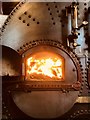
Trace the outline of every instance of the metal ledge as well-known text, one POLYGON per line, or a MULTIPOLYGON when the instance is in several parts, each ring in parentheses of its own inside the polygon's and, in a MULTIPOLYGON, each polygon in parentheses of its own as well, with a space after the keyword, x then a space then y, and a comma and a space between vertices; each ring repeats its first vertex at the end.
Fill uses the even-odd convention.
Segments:
POLYGON ((77 98, 76 103, 90 103, 90 96, 84 96, 82 97, 78 97, 78 100, 77 98))

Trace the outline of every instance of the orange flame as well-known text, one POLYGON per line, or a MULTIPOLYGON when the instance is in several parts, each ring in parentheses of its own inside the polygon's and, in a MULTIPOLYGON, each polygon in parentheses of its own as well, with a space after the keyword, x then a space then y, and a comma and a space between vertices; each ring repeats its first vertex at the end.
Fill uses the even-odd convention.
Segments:
POLYGON ((48 76, 48 77, 53 78, 53 77, 56 78, 54 77, 58 78, 62 78, 62 60, 57 58, 50 58, 46 59, 48 58, 40 59, 36 59, 33 57, 31 57, 27 59, 27 73, 29 76, 33 74, 48 76))

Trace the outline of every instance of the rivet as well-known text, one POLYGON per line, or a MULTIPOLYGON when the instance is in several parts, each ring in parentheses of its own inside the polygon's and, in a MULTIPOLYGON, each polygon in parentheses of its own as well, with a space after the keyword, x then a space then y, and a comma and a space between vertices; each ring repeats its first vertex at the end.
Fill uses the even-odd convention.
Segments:
POLYGON ((10 114, 7 115, 10 116, 10 114))
POLYGON ((21 17, 19 17, 19 20, 21 20, 21 17))
POLYGON ((61 17, 59 14, 58 17, 61 17))
POLYGON ((18 9, 18 7, 15 8, 18 9))
POLYGON ((75 72, 76 71, 74 67, 72 71, 75 72))
POLYGON ((76 115, 76 113, 73 114, 76 115))
POLYGON ((28 22, 27 26, 31 25, 29 24, 28 22))
POLYGON ((15 12, 17 10, 15 9, 12 11, 15 12))
POLYGON ((84 3, 85 6, 88 4, 84 3))
POLYGON ((53 25, 55 25, 55 22, 53 22, 53 25))
POLYGON ((19 4, 19 7, 21 7, 21 4, 19 4))
POLYGON ((53 20, 54 20, 53 16, 52 19, 53 20))
POLYGON ((33 21, 35 21, 35 18, 33 18, 33 21))
POLYGON ((50 8, 47 9, 50 10, 50 8))
POLYGON ((80 35, 80 33, 77 34, 80 35))
POLYGON ((77 111, 78 115, 80 112, 81 111, 77 111))
POLYGON ((81 91, 83 88, 83 86, 81 86, 81 91))
POLYGON ((3 28, 1 31, 2 32, 4 32, 3 28))
POLYGON ((48 2, 46 5, 48 6, 48 2))
POLYGON ((82 67, 82 65, 79 66, 82 67))
POLYGON ((57 8, 57 5, 55 5, 55 8, 57 8))
POLYGON ((80 111, 83 113, 83 110, 80 111))
POLYGON ((5 25, 7 25, 7 22, 5 22, 5 25))
POLYGON ((36 23, 39 24, 39 22, 36 23))
POLYGON ((80 97, 82 95, 79 93, 78 97, 80 97))
POLYGON ((87 76, 84 77, 87 78, 87 76))
POLYGON ((63 89, 62 92, 65 93, 66 93, 66 90, 63 89))
POLYGON ((23 20, 23 23, 25 23, 25 20, 23 20))
POLYGON ((80 70, 83 71, 83 69, 80 70))
POLYGON ((84 8, 85 12, 87 9, 88 8, 84 8))
POLYGON ((24 2, 21 2, 21 4, 24 4, 24 2))
POLYGON ((83 80, 81 85, 83 86, 84 84, 83 80))
POLYGON ((8 91, 9 94, 11 91, 8 91))
POLYGON ((59 21, 62 22, 62 20, 59 21))
POLYGON ((31 15, 27 16, 30 18, 31 18, 31 15))
POLYGON ((6 108, 6 106, 3 107, 6 108))
POLYGON ((64 27, 64 25, 61 26, 64 27))
POLYGON ((87 110, 84 111, 87 112, 87 110))
POLYGON ((24 12, 25 15, 27 15, 27 12, 24 12))
POLYGON ((72 118, 74 116, 71 115, 70 117, 72 118))
POLYGON ((10 14, 8 18, 10 19, 11 18, 10 14))
POLYGON ((10 14, 13 15, 13 13, 10 14))
POLYGON ((81 93, 82 93, 82 90, 78 91, 81 93))
POLYGON ((25 45, 22 46, 25 47, 25 45))

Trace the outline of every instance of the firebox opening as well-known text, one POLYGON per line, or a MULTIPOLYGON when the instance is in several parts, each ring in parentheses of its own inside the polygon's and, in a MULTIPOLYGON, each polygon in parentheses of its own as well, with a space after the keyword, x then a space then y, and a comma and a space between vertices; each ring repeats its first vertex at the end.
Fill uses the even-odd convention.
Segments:
POLYGON ((51 81, 60 80, 60 81, 64 80, 64 67, 65 61, 64 63, 64 58, 58 54, 50 51, 38 51, 40 52, 36 52, 30 55, 26 60, 26 80, 44 81, 53 80, 51 81))

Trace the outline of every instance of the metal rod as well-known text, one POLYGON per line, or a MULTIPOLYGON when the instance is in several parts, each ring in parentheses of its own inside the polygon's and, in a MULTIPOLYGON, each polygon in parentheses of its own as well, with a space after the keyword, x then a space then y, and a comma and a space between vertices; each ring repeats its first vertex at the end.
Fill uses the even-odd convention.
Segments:
POLYGON ((68 17, 68 35, 70 35, 72 31, 72 23, 71 18, 71 14, 69 12, 68 17))
POLYGON ((3 14, 2 6, 2 2, 0 0, 0 14, 3 14))
POLYGON ((90 37, 90 6, 88 9, 88 34, 90 37))
POLYGON ((73 7, 73 11, 72 24, 73 29, 74 28, 78 28, 77 19, 77 6, 75 4, 73 7))

